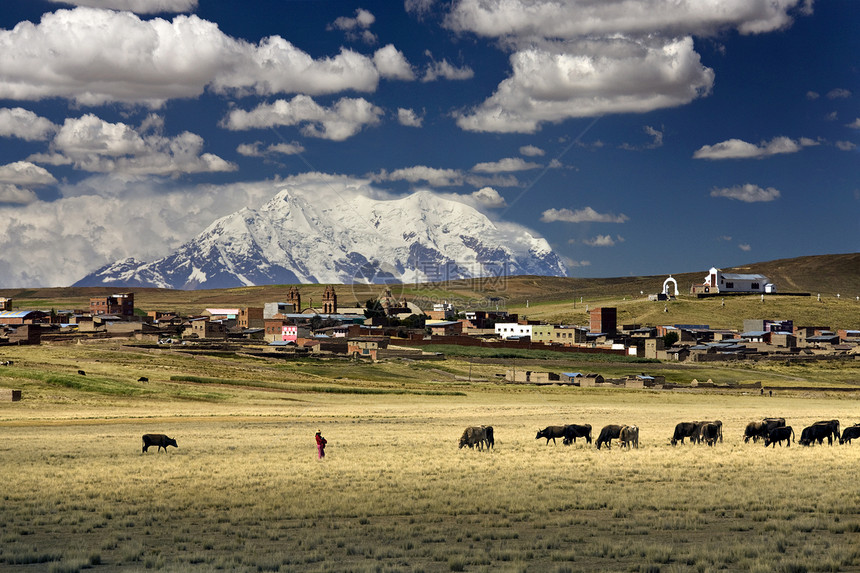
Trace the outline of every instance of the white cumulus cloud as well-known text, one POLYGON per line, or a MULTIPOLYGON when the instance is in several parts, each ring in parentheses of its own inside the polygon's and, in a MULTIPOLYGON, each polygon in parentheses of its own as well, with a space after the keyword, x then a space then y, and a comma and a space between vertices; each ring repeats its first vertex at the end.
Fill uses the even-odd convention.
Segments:
POLYGON ((33 112, 20 107, 14 108, 0 108, 0 137, 14 137, 30 141, 42 141, 47 140, 55 133, 58 128, 55 124, 46 118, 39 116, 33 112))
POLYGON ((703 65, 693 46, 693 36, 713 36, 734 28, 743 34, 761 33, 784 29, 793 22, 792 10, 808 15, 811 6, 798 0, 729 0, 707 3, 696 0, 567 0, 457 0, 453 2, 444 22, 453 31, 498 39, 501 47, 510 50, 511 73, 482 104, 459 114, 458 126, 469 131, 534 133, 544 123, 616 113, 643 113, 658 109, 684 105, 711 92, 715 73, 703 65))
POLYGON ((398 108, 398 122, 402 125, 412 127, 421 127, 423 123, 423 114, 419 116, 413 109, 398 108))
POLYGON ((727 198, 749 203, 756 202, 770 202, 778 199, 781 195, 779 190, 771 187, 765 188, 752 184, 747 183, 743 185, 726 188, 716 188, 711 191, 710 195, 713 197, 720 197, 727 198))
POLYGON ((272 103, 264 103, 249 111, 238 109, 232 110, 222 123, 229 130, 242 130, 286 126, 299 126, 303 135, 336 141, 342 141, 360 132, 364 127, 378 124, 383 113, 382 109, 361 98, 342 98, 329 107, 322 106, 306 95, 297 95, 291 100, 279 99, 272 103))
POLYGON ((484 162, 476 164, 471 170, 475 172, 486 173, 514 172, 529 170, 540 168, 540 164, 526 161, 521 158, 504 158, 494 162, 484 162))
MULTIPOLYGON (((38 198, 34 191, 12 184, 4 183, 0 182, 0 204, 11 204, 26 205, 38 201, 38 198)), ((2 262, 0 262, 0 268, 2 268, 2 262)), ((8 256, 8 252, 3 255, 8 256)), ((0 207, 1 212, 3 207, 0 207)))
POLYGON ((500 208, 506 206, 506 200, 498 192, 498 191, 491 187, 484 187, 472 193, 472 197, 480 204, 490 208, 500 208))
POLYGON ((372 176, 374 181, 393 181, 402 180, 412 183, 425 182, 431 186, 436 187, 440 187, 462 185, 463 181, 463 174, 459 170, 453 169, 442 169, 419 165, 394 170, 389 172, 384 170, 379 173, 372 176))
MULTIPOLYGON (((208 88, 218 92, 254 93, 264 95, 282 93, 329 94, 349 90, 369 92, 376 89, 381 74, 372 58, 347 49, 333 56, 315 59, 280 36, 267 37, 255 44, 227 36, 213 23, 192 15, 180 15, 169 21, 161 18, 142 20, 133 13, 80 7, 44 14, 38 24, 23 20, 10 30, 0 30, 0 99, 35 100, 54 97, 68 98, 80 105, 99 105, 109 102, 124 102, 159 107, 168 99, 196 97, 208 88)), ((384 75, 397 77, 395 55, 386 47, 378 59, 384 75)))
MULTIPOLYGON (((598 235, 592 238, 584 240, 583 243, 589 246, 596 247, 610 247, 615 246, 616 240, 609 235, 598 235)), ((619 242, 623 241, 622 237, 618 237, 619 242)))
POLYGON ((295 155, 303 153, 305 149, 302 145, 296 142, 274 144, 270 145, 265 148, 262 147, 262 142, 258 142, 241 144, 237 147, 237 152, 242 155, 252 157, 263 157, 274 154, 295 155))
POLYGON ((817 141, 807 138, 801 138, 797 140, 793 140, 787 137, 781 136, 768 141, 764 141, 757 145, 738 139, 731 139, 712 145, 706 145, 695 151, 693 157, 699 159, 709 159, 714 160, 748 158, 762 158, 779 154, 796 153, 804 147, 817 145, 817 141))
POLYGON ((612 223, 624 223, 630 219, 625 214, 599 213, 591 207, 588 206, 581 209, 573 210, 565 208, 559 209, 552 208, 544 211, 541 217, 541 222, 565 222, 576 223, 589 222, 612 223))
POLYGON ((711 35, 733 27, 744 34, 768 32, 785 28, 793 22, 789 11, 799 6, 799 0, 724 0, 719 2, 694 0, 608 0, 596 2, 589 0, 459 0, 454 2, 446 21, 447 26, 457 31, 469 31, 484 37, 563 38, 613 34, 646 35, 653 33, 711 35))
POLYGON ((530 145, 526 145, 519 148, 519 152, 523 155, 529 157, 537 157, 545 155, 545 151, 537 146, 530 145))
POLYGON ((25 161, 18 161, 10 164, 0 166, 0 183, 23 185, 46 185, 53 184, 57 182, 56 178, 45 169, 32 163, 25 161))
POLYGON ((474 72, 469 66, 457 67, 451 64, 445 59, 441 61, 435 61, 428 63, 425 69, 423 77, 421 79, 422 82, 431 82, 439 79, 454 80, 467 80, 474 77, 474 72))
POLYGON ((128 11, 142 14, 163 13, 170 13, 193 12, 197 8, 198 0, 48 0, 51 2, 60 4, 90 7, 122 11, 128 11))
POLYGON ((383 78, 410 81, 415 79, 415 74, 411 66, 403 53, 391 44, 377 50, 374 54, 373 61, 379 73, 383 78))
MULTIPOLYGON (((186 131, 174 137, 167 137, 156 131, 140 131, 122 122, 114 123, 108 122, 92 114, 87 114, 79 118, 67 118, 50 144, 48 153, 35 154, 28 159, 33 162, 57 165, 71 165, 78 169, 92 172, 167 175, 173 176, 188 173, 221 172, 236 170, 236 166, 213 154, 202 152, 204 141, 200 136, 186 131)), ((147 125, 153 126, 152 119, 148 118, 147 125)))
POLYGON ((663 108, 679 106, 710 93, 714 79, 714 72, 702 64, 690 37, 665 40, 657 38, 636 39, 614 37, 542 44, 518 51, 511 55, 512 75, 501 83, 494 94, 477 107, 459 115, 457 124, 465 130, 478 131, 534 133, 544 122, 555 122, 578 117, 591 117, 611 113, 643 113, 663 108))
POLYGON ((333 30, 340 30, 346 32, 348 38, 352 40, 360 40, 370 44, 376 43, 377 39, 376 35, 370 32, 369 28, 375 21, 375 17, 372 13, 365 9, 360 8, 355 11, 355 17, 338 17, 333 23, 329 25, 328 29, 333 30))

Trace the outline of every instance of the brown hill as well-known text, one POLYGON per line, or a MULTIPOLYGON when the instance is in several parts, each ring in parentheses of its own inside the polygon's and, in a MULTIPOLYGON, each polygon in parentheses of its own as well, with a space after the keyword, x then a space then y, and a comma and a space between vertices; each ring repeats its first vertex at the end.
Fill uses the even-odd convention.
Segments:
MULTIPOLYGON (((391 285, 393 294, 416 302, 423 307, 437 301, 450 300, 464 307, 479 303, 486 306, 489 299, 498 299, 498 303, 510 306, 557 301, 635 298, 645 294, 660 292, 666 275, 603 278, 574 278, 526 276, 470 279, 440 283, 391 285)), ((260 306, 265 302, 285 300, 286 289, 283 284, 266 286, 192 291, 146 288, 68 287, 62 288, 0 289, 0 297, 13 298, 15 309, 87 309, 90 297, 131 290, 135 291, 137 307, 144 310, 159 310, 198 313, 204 308, 218 306, 260 306)), ((860 295, 860 253, 808 256, 750 264, 722 269, 731 272, 753 272, 765 275, 777 285, 779 292, 797 292, 854 298, 860 295)), ((341 306, 363 305, 367 299, 378 297, 384 285, 343 285, 337 288, 339 302, 341 306)), ((682 295, 688 293, 691 285, 702 281, 708 269, 674 275, 682 295)), ((304 306, 312 301, 316 307, 320 304, 325 285, 300 285, 304 306)))

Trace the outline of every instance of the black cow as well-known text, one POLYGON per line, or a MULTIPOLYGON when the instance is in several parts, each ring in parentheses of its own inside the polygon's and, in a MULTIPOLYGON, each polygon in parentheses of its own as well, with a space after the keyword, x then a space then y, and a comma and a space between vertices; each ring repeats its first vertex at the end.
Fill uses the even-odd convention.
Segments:
POLYGON ((623 425, 608 425, 603 427, 596 442, 596 446, 598 450, 605 444, 609 450, 611 447, 611 439, 619 439, 621 431, 625 426, 623 425))
POLYGON ((166 453, 168 446, 178 447, 176 440, 163 434, 144 434, 142 437, 143 444, 142 453, 147 452, 149 447, 154 445, 158 447, 158 453, 163 448, 166 453))
POLYGON ((673 436, 671 439, 671 443, 674 447, 679 441, 683 445, 685 437, 693 440, 693 436, 698 426, 698 422, 681 422, 676 425, 673 436))
POLYGON ((827 433, 828 444, 832 445, 834 441, 838 440, 840 436, 840 425, 838 420, 834 419, 835 420, 819 421, 812 425, 824 428, 827 433))
POLYGON ((785 418, 765 418, 764 420, 749 422, 745 429, 744 438, 744 442, 747 443, 751 437, 755 443, 760 438, 766 439, 770 431, 775 428, 785 426, 785 418))
POLYGON ((713 422, 704 423, 700 428, 700 439, 705 442, 709 446, 713 446, 721 436, 721 425, 713 422))
POLYGON ((842 435, 839 440, 840 444, 844 444, 846 441, 849 445, 852 439, 860 438, 860 424, 844 428, 842 435))
POLYGON ((704 421, 696 422, 697 425, 694 433, 691 437, 691 441, 699 442, 706 441, 702 431, 705 425, 712 424, 717 427, 716 432, 717 438, 722 444, 722 422, 718 419, 713 421, 704 421))
POLYGON ((799 444, 806 446, 814 445, 816 441, 821 445, 826 437, 832 446, 832 437, 830 429, 824 426, 814 424, 804 428, 801 433, 801 437, 798 441, 799 444))
POLYGON ((589 424, 578 425, 580 424, 570 424, 564 426, 564 436, 563 445, 569 445, 575 443, 577 438, 585 438, 587 444, 592 443, 592 426, 589 424))
POLYGON ((138 382, 147 382, 149 381, 148 377, 140 377, 138 380, 138 382))
POLYGON ((772 429, 770 431, 765 439, 765 448, 772 444, 774 448, 777 442, 782 446, 782 441, 785 441, 788 448, 794 436, 794 432, 791 426, 781 426, 772 429))
POLYGON ((86 374, 87 373, 83 370, 79 370, 76 372, 80 375, 85 376, 86 374))
POLYGON ((485 440, 488 451, 490 448, 494 449, 494 431, 492 426, 484 426, 485 434, 485 440))
POLYGON ((547 446, 551 438, 555 445, 556 443, 556 438, 565 438, 565 430, 566 426, 550 426, 538 431, 535 439, 546 438, 546 444, 547 446))

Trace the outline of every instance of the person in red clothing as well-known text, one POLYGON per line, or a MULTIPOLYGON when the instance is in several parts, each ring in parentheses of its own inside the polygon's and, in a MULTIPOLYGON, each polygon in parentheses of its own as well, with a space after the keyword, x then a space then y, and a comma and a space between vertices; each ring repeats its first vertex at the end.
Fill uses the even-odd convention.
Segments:
POLYGON ((321 431, 318 431, 315 435, 316 442, 318 453, 318 459, 323 459, 325 456, 325 447, 328 441, 321 435, 321 431))

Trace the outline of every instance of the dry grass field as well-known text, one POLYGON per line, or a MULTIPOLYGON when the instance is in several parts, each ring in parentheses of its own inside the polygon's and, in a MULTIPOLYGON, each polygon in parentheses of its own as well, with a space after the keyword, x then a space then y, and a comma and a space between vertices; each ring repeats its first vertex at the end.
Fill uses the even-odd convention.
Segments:
MULTIPOLYGON (((23 401, 0 403, 0 570, 5 571, 618 571, 860 571, 860 489, 856 482, 860 445, 766 448, 740 439, 747 420, 782 415, 797 431, 815 420, 837 418, 845 425, 860 422, 859 394, 779 391, 772 397, 736 392, 668 392, 499 385, 491 381, 505 365, 452 360, 428 365, 400 363, 371 365, 337 361, 267 361, 234 354, 211 355, 129 348, 113 344, 3 348, 2 357, 16 363, 0 370, 0 387, 23 389, 23 401), (590 423, 595 437, 605 423, 639 425, 641 448, 599 450, 580 441, 569 447, 533 439, 538 428, 560 423, 590 423), (668 444, 675 423, 696 419, 722 419, 725 439, 715 447, 668 444), (490 452, 456 448, 463 427, 474 424, 494 425, 497 445, 490 452), (141 434, 160 431, 176 438, 179 448, 141 453, 141 434), (313 434, 319 428, 330 442, 325 461, 316 460, 313 434), (485 382, 464 382, 444 374, 468 371, 485 382)), ((770 380, 801 376, 809 383, 858 380, 858 364, 842 363, 837 374, 812 367, 774 372, 753 366, 709 366, 711 374, 770 380)))

